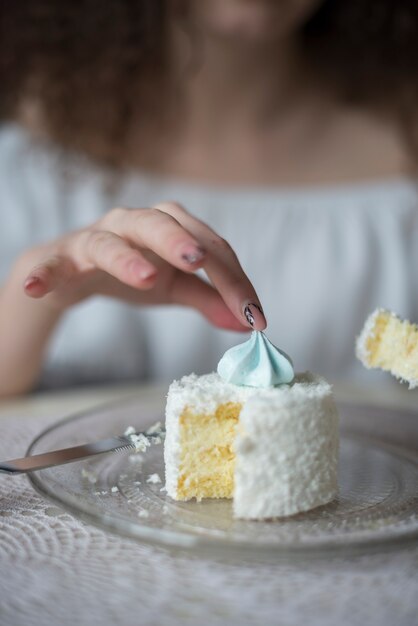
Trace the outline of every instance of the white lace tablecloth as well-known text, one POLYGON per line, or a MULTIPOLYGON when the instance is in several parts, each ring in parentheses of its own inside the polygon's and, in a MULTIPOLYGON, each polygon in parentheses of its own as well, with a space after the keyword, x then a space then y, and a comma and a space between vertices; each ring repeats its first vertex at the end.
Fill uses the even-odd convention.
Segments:
MULTIPOLYGON (((80 521, 36 494, 24 476, 10 477, 3 474, 0 478, 0 626, 71 625, 98 624, 105 626, 117 623, 124 626, 221 625, 256 625, 365 626, 412 626, 418 624, 418 547, 399 552, 325 561, 268 564, 220 562, 167 551, 115 536, 80 521)), ((3 406, 0 412, 0 459, 23 455, 32 438, 46 426, 64 414, 70 405, 57 396, 52 404, 50 400, 3 406)))

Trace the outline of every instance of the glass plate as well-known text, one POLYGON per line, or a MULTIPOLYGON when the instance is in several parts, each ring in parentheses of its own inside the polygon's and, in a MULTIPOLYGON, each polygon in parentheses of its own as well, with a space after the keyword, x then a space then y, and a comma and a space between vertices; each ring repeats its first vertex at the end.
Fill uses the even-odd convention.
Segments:
MULTIPOLYGON (((396 433, 407 433, 413 421, 417 425, 417 416, 406 412, 346 405, 339 407, 342 425, 339 476, 340 494, 334 502, 306 513, 274 521, 252 522, 233 519, 231 502, 226 500, 210 500, 182 503, 171 500, 164 491, 163 445, 154 445, 143 455, 124 452, 109 453, 85 460, 32 473, 28 476, 36 489, 80 518, 123 535, 143 541, 202 552, 275 557, 282 555, 328 555, 332 552, 348 552, 395 547, 418 541, 418 459, 413 449, 388 443, 390 425, 396 433), (369 436, 364 425, 371 431, 377 422, 384 431, 381 439, 369 436)), ((50 450, 79 444, 122 433, 130 425, 142 431, 163 418, 164 398, 160 402, 142 395, 123 402, 103 407, 68 418, 46 430, 32 442, 27 454, 35 454, 50 450)))

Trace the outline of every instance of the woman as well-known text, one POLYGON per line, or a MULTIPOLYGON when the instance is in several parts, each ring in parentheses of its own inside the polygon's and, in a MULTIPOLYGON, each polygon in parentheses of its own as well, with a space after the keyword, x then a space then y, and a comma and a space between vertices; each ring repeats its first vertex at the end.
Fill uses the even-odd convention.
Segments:
POLYGON ((2 288, 0 299, 0 394, 23 393, 40 384, 49 386, 145 377, 168 380, 193 370, 200 373, 214 368, 223 350, 240 338, 214 329, 191 310, 169 308, 147 309, 137 305, 176 303, 199 310, 213 325, 231 330, 265 329, 267 314, 269 338, 293 355, 297 369, 313 369, 333 379, 362 377, 353 355, 354 338, 368 312, 377 305, 393 308, 401 314, 418 317, 414 279, 418 230, 418 206, 413 173, 414 154, 417 9, 411 3, 376 0, 341 1, 193 0, 84 2, 27 1, 2 10, 1 66, 3 128, 0 139, 2 288), (213 286, 194 274, 204 269, 213 286))

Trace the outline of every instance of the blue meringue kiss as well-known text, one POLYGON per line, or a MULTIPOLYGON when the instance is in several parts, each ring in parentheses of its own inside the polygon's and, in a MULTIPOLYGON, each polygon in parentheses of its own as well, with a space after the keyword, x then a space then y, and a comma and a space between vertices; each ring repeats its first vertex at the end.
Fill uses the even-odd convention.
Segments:
POLYGON ((219 375, 226 381, 237 385, 255 387, 268 387, 291 383, 294 378, 294 371, 292 362, 289 356, 274 346, 261 331, 253 331, 249 340, 244 343, 233 347, 226 352, 219 362, 217 370, 219 375))

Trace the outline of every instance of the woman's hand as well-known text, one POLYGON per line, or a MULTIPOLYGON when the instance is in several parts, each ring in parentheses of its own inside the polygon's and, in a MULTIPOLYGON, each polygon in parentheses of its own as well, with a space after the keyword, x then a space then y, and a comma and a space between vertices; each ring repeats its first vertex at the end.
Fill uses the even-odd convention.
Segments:
POLYGON ((245 330, 251 327, 261 331, 265 328, 266 322, 256 293, 229 244, 205 224, 192 216, 182 207, 174 203, 162 203, 150 209, 129 210, 120 208, 113 209, 91 227, 72 233, 51 244, 36 248, 25 254, 21 261, 25 266, 24 290, 31 298, 43 298, 53 308, 61 311, 94 294, 107 295, 140 304, 153 304, 174 303, 194 307, 216 326, 236 330, 245 330), (200 268, 204 269, 212 284, 205 282, 193 273, 200 268))

